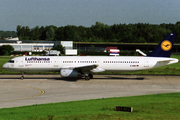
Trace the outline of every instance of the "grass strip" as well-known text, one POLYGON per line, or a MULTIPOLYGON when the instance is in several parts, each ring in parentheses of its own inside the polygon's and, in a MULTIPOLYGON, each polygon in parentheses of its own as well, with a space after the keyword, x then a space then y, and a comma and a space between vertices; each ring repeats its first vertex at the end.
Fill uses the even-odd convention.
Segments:
POLYGON ((161 119, 165 120, 176 119, 180 119, 180 114, 179 116, 180 108, 180 93, 172 93, 170 94, 164 94, 146 95, 142 96, 126 97, 112 98, 108 98, 89 100, 66 102, 46 104, 37 105, 21 107, 9 108, 0 109, 0 119, 3 120, 12 119, 10 120, 15 120, 19 119, 24 120, 60 120, 58 119, 65 120, 84 120, 95 119, 102 120, 100 119, 107 120, 111 119, 128 120, 144 120, 148 119, 153 120, 157 120, 161 119), (132 113, 115 111, 115 109, 117 105, 122 106, 133 107, 133 111, 132 113))

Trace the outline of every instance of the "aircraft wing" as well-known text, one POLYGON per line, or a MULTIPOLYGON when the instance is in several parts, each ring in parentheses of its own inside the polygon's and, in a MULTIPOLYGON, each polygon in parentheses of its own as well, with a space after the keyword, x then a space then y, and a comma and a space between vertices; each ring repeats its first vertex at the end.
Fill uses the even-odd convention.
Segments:
POLYGON ((77 66, 66 66, 61 68, 63 68, 75 70, 83 72, 88 72, 98 67, 98 65, 97 65, 93 64, 95 65, 91 65, 77 66))
POLYGON ((98 67, 98 65, 87 65, 85 66, 81 66, 74 68, 75 70, 83 72, 88 72, 92 70, 93 70, 93 69, 98 67))

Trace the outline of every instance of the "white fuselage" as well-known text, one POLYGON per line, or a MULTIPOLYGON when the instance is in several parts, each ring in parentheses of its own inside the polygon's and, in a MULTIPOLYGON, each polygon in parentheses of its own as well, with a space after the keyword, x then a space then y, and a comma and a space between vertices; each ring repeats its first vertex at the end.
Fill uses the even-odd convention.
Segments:
POLYGON ((82 66, 91 65, 97 65, 98 67, 90 71, 93 72, 100 72, 104 71, 113 72, 119 71, 119 72, 123 71, 127 72, 128 71, 136 71, 150 69, 176 63, 178 62, 178 59, 173 58, 157 57, 137 57, 131 56, 127 57, 123 56, 124 57, 118 56, 119 57, 109 56, 25 56, 21 57, 18 57, 11 59, 11 61, 3 65, 3 68, 7 70, 15 71, 28 72, 26 71, 46 72, 44 71, 53 72, 59 72, 62 68, 66 68, 71 69, 82 66))

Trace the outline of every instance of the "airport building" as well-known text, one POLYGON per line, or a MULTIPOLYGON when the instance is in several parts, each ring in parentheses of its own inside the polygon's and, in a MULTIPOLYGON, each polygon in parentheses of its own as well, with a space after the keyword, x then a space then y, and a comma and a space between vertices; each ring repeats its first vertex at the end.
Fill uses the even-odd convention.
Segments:
POLYGON ((5 45, 11 45, 14 49, 14 51, 19 51, 24 52, 22 51, 36 52, 40 52, 44 50, 51 50, 49 49, 53 48, 54 44, 53 42, 49 43, 46 42, 36 43, 38 41, 34 42, 36 41, 31 42, 33 41, 25 41, 25 44, 24 42, 23 44, 24 40, 23 42, 21 41, 13 41, 1 40, 0 42, 0 46, 5 45))
POLYGON ((0 40, 0 46, 5 45, 11 45, 14 49, 14 51, 19 51, 24 52, 22 51, 35 52, 40 52, 44 50, 48 51, 52 49, 54 46, 62 44, 60 45, 64 45, 62 46, 66 48, 64 49, 73 49, 73 41, 31 41, 23 40, 25 41, 13 40, 0 40))
POLYGON ((22 51, 20 52, 25 51, 40 52, 44 50, 51 50, 49 49, 53 48, 54 44, 52 43, 22 43, 21 41, 17 41, 17 43, 0 43, 0 46, 5 45, 11 45, 14 49, 14 51, 22 51))

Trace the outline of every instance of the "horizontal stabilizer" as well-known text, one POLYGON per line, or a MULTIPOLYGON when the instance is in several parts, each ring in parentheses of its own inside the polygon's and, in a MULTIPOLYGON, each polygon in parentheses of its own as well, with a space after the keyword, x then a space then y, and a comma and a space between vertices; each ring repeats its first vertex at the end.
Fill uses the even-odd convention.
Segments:
POLYGON ((177 63, 179 60, 175 58, 169 58, 171 59, 161 60, 157 60, 157 62, 173 62, 177 63))
POLYGON ((156 62, 166 62, 175 61, 173 60, 160 60, 158 61, 156 62))

